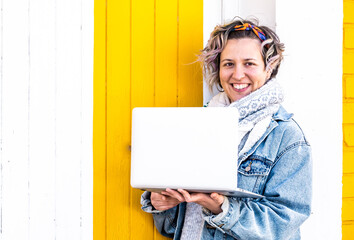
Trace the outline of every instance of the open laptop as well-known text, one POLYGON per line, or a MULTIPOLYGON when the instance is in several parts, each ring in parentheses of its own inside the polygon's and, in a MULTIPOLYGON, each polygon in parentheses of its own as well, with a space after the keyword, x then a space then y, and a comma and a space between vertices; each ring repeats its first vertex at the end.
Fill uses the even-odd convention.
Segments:
POLYGON ((237 109, 233 107, 204 108, 200 107, 181 108, 173 107, 160 108, 134 108, 132 115, 131 180, 131 187, 140 189, 159 192, 167 188, 176 189, 181 188, 191 192, 217 192, 228 196, 258 198, 263 196, 237 188, 238 148, 239 141, 238 136, 238 122, 239 114, 237 109))

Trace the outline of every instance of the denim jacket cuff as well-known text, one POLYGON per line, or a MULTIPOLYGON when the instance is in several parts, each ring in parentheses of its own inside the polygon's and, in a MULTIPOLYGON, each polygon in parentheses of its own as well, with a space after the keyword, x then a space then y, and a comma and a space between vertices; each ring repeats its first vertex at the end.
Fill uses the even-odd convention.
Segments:
POLYGON ((203 211, 204 218, 207 223, 223 232, 226 230, 230 230, 238 220, 240 215, 239 210, 239 202, 234 198, 225 197, 224 203, 221 206, 222 212, 216 215, 210 214, 210 215, 203 211))
POLYGON ((224 201, 222 205, 221 206, 222 212, 217 215, 216 214, 213 218, 213 222, 216 223, 221 221, 227 214, 229 210, 230 205, 228 197, 225 196, 224 199, 224 201))
POLYGON ((142 206, 142 210, 148 213, 162 213, 163 211, 156 210, 151 203, 151 198, 150 200, 151 192, 146 191, 141 195, 141 199, 140 202, 142 206))

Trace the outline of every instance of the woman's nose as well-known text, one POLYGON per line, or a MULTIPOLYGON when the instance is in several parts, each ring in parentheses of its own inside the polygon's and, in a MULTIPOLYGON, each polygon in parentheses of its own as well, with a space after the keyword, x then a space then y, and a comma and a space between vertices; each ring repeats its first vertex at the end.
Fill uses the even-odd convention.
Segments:
POLYGON ((232 77, 236 80, 241 80, 245 75, 243 68, 240 66, 235 66, 235 68, 234 68, 232 77))

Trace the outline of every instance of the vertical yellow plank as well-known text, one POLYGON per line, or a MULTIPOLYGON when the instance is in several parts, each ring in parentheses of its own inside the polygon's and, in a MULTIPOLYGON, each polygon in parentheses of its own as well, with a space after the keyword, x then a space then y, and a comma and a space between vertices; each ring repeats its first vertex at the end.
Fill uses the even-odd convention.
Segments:
MULTIPOLYGON (((343 174, 345 174, 354 173, 354 149, 343 146, 343 174)), ((353 216, 354 218, 354 213, 353 216)))
POLYGON ((202 106, 203 96, 202 97, 203 84, 201 67, 199 63, 195 63, 197 57, 196 56, 203 47, 203 0, 197 0, 193 1, 185 0, 179 0, 179 45, 178 49, 179 57, 178 92, 178 102, 179 106, 202 106))
POLYGON ((342 205, 342 211, 343 209, 342 217, 342 221, 353 221, 354 211, 354 198, 343 198, 342 205))
MULTIPOLYGON (((178 53, 177 49, 178 43, 178 0, 172 0, 168 1, 162 0, 156 0, 155 22, 155 101, 155 105, 158 107, 177 107, 177 67, 178 53)), ((155 228, 154 230, 155 238, 153 239, 162 240, 166 240, 169 239, 161 235, 155 228)))
POLYGON ((354 22, 353 14, 354 6, 354 2, 345 0, 343 2, 344 11, 343 26, 343 73, 346 75, 343 75, 344 90, 343 111, 343 135, 346 137, 343 145, 343 190, 342 197, 343 195, 342 210, 342 239, 353 239, 354 229, 354 217, 352 213, 354 212, 353 195, 354 177, 353 171, 354 167, 354 159, 352 158, 354 150, 353 146, 353 135, 354 135, 352 107, 352 96, 354 96, 354 84, 352 84, 350 80, 352 79, 354 71, 353 72, 354 57, 351 42, 354 42, 354 36, 351 28, 354 22))
POLYGON ((108 0, 107 23, 108 28, 107 33, 107 136, 107 236, 106 240, 126 239, 130 239, 130 221, 131 217, 130 212, 130 153, 129 149, 130 143, 130 81, 131 76, 130 71, 130 49, 131 45, 130 32, 130 23, 131 19, 130 12, 130 1, 116 1, 108 0))
POLYGON ((342 229, 342 240, 352 240, 354 235, 354 222, 345 222, 344 224, 343 222, 342 229))
POLYGON ((154 64, 155 60, 154 53, 154 33, 155 29, 154 14, 154 0, 138 1, 140 0, 132 0, 132 29, 131 27, 132 35, 132 87, 131 91, 132 97, 132 108, 137 107, 148 107, 154 106, 154 64))
POLYGON ((94 24, 94 101, 93 106, 94 110, 93 121, 93 172, 94 176, 93 193, 93 239, 97 240, 101 239, 105 239, 106 231, 106 134, 106 77, 106 0, 95 0, 94 5, 94 15, 95 19, 94 24))
MULTIPOLYGON (((150 107, 154 106, 154 79, 155 75, 154 68, 155 57, 154 52, 155 42, 154 44, 155 24, 154 15, 155 9, 155 4, 154 0, 148 0, 142 1, 136 0, 132 0, 132 19, 131 32, 132 40, 131 71, 132 69, 131 84, 132 108, 137 107, 150 107)), ((153 239, 153 227, 151 215, 143 212, 141 209, 140 198, 142 191, 134 189, 132 189, 131 200, 131 237, 130 239, 153 239)))
POLYGON ((177 48, 178 44, 177 40, 178 26, 177 16, 178 10, 177 8, 178 4, 177 0, 172 0, 168 1, 162 0, 156 0, 156 32, 155 39, 156 47, 155 51, 156 57, 155 70, 156 74, 155 83, 155 102, 158 107, 177 107, 177 61, 178 57, 177 48))

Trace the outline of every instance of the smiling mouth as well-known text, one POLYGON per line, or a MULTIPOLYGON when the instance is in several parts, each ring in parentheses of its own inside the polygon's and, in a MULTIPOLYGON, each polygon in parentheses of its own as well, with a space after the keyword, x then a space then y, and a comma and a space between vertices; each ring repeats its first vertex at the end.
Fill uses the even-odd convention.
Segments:
POLYGON ((233 88, 238 91, 241 91, 245 89, 250 85, 248 84, 234 84, 236 83, 232 84, 233 88))

